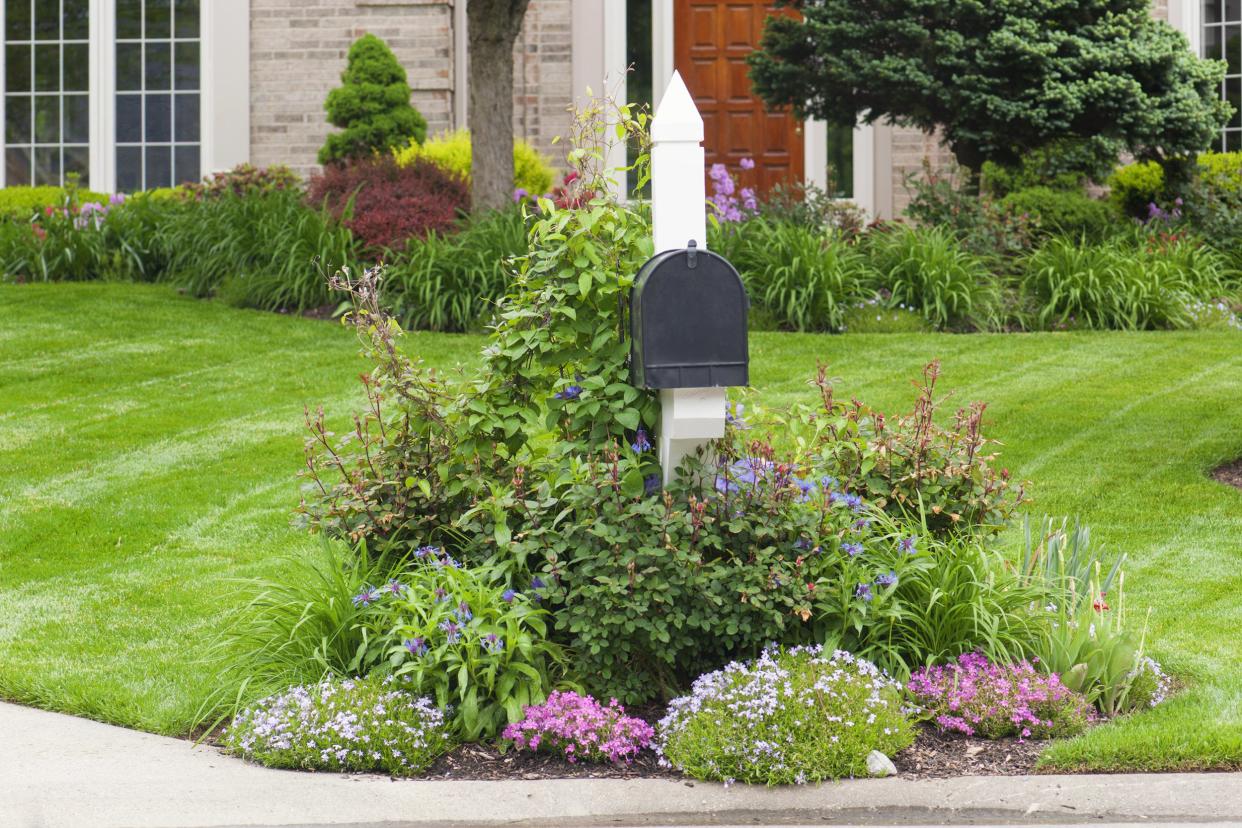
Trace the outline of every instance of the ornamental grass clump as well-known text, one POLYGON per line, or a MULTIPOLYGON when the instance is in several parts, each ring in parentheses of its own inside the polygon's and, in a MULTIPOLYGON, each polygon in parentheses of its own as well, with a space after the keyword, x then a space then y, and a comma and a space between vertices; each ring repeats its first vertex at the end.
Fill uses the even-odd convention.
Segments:
POLYGON ((505 727, 502 737, 512 740, 516 749, 536 751, 542 749, 559 754, 573 764, 579 760, 630 764, 639 753, 648 748, 654 735, 653 728, 641 719, 625 715, 625 709, 613 698, 606 707, 593 697, 572 692, 554 691, 543 704, 525 707, 525 719, 505 727))
POLYGON ((1042 675, 1028 660, 1012 664, 994 664, 978 653, 966 653, 949 665, 925 667, 914 673, 906 687, 913 699, 927 709, 941 730, 994 739, 1017 735, 1019 739, 1060 737, 1080 733, 1095 717, 1094 710, 1085 697, 1065 686, 1057 675, 1042 675))
POLYGON ((658 723, 656 747, 662 763, 701 779, 768 784, 801 784, 867 774, 866 758, 873 749, 890 756, 913 742, 913 731, 901 702, 900 685, 869 662, 839 650, 830 654, 817 647, 796 647, 784 652, 767 650, 754 662, 732 662, 722 669, 697 678, 690 695, 672 700, 667 715, 658 723))
POLYGON ((412 694, 400 678, 372 676, 358 679, 327 679, 315 685, 300 685, 264 699, 239 714, 224 733, 224 746, 229 752, 270 767, 347 772, 378 771, 401 777, 419 773, 449 747, 444 715, 428 698, 412 694))

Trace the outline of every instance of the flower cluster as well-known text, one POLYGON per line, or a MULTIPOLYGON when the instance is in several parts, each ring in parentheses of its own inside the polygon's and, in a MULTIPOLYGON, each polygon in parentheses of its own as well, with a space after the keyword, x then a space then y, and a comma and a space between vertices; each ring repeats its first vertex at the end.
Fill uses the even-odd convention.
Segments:
POLYGON ((371 676, 364 679, 327 679, 313 686, 298 686, 266 698, 240 713, 224 733, 224 746, 230 752, 271 767, 348 771, 381 771, 395 775, 411 775, 420 772, 449 747, 444 715, 428 698, 413 695, 400 678, 371 676))
POLYGON ((518 749, 537 750, 541 747, 561 754, 572 764, 580 760, 630 764, 638 753, 649 746, 654 734, 650 725, 640 719, 625 715, 625 711, 614 698, 606 708, 593 697, 572 692, 553 691, 544 704, 525 707, 525 719, 507 726, 503 733, 504 738, 512 740, 518 749))
MULTIPOLYGON (((738 191, 735 180, 723 163, 716 163, 711 166, 708 177, 712 180, 713 194, 709 200, 719 219, 725 222, 738 222, 758 211, 758 201, 753 189, 744 187, 738 191)), ((741 170, 749 170, 754 168, 754 161, 748 157, 740 160, 741 170)))
POLYGON ((941 729, 993 739, 1014 735, 1021 739, 1071 735, 1081 731, 1095 718, 1094 710, 1085 697, 1065 686, 1057 675, 1042 675, 1027 661, 1005 665, 991 663, 979 652, 960 655, 956 663, 922 668, 913 674, 906 688, 916 701, 925 706, 941 729))
POLYGON ((1187 299, 1184 307, 1192 326, 1197 329, 1212 328, 1220 328, 1238 330, 1242 330, 1242 315, 1238 314, 1230 304, 1222 300, 1210 301, 1203 301, 1192 299, 1187 299))
POLYGON ((900 700, 900 686, 871 663, 840 650, 830 654, 818 647, 795 647, 782 653, 768 648, 755 662, 735 662, 695 680, 691 694, 671 701, 667 715, 658 723, 656 747, 663 765, 675 767, 697 778, 770 784, 811 783, 826 779, 866 774, 866 756, 874 749, 891 756, 913 741, 912 728, 900 700))
POLYGON ((1172 678, 1164 672, 1160 664, 1149 656, 1142 656, 1127 677, 1130 683, 1129 695, 1136 707, 1144 706, 1155 707, 1167 699, 1172 690, 1172 678))

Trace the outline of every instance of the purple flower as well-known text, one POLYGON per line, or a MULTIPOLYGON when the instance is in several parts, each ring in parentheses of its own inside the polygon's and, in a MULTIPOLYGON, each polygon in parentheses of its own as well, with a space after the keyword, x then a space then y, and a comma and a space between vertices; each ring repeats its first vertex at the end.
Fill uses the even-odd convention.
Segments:
POLYGON ((755 167, 755 163, 753 159, 748 157, 745 157, 740 160, 739 165, 741 169, 746 170, 750 170, 755 167))
POLYGON ((736 428, 743 429, 749 428, 743 417, 744 413, 744 405, 740 403, 726 403, 726 423, 736 428))
POLYGON ((881 574, 876 577, 875 582, 878 586, 885 587, 895 586, 899 580, 894 570, 885 574, 881 574))
POLYGON ((473 615, 467 602, 461 601, 453 614, 459 623, 464 625, 473 619, 473 615))
POLYGON ((440 603, 447 600, 447 592, 442 588, 437 587, 434 591, 435 603, 440 603))
POLYGON ((110 205, 115 206, 125 203, 127 196, 123 193, 118 192, 111 195, 109 199, 110 205))
POLYGON ((407 639, 402 642, 406 650, 416 657, 422 657, 428 652, 429 648, 424 638, 420 637, 416 637, 412 639, 407 639))
POLYGON ((661 489, 661 480, 659 474, 652 474, 644 478, 644 496, 650 496, 661 489))
POLYGON ((506 589, 502 594, 501 599, 507 603, 512 603, 519 594, 512 589, 506 589))
POLYGON ((572 764, 580 760, 628 763, 651 744, 655 730, 643 720, 624 715, 626 711, 613 698, 606 707, 593 698, 572 692, 553 691, 543 704, 526 706, 524 720, 508 725, 503 732, 503 738, 512 740, 518 750, 537 750, 541 747, 559 752, 572 764))
POLYGON ((420 546, 414 552, 415 556, 420 559, 424 559, 430 556, 439 556, 439 549, 434 546, 420 546))
POLYGON ((869 602, 873 600, 873 596, 870 584, 858 584, 855 591, 855 596, 865 602, 869 602))
POLYGON ((538 576, 533 576, 530 587, 533 590, 537 590, 542 589, 546 586, 542 579, 538 576))
POLYGON ((386 591, 394 595, 400 596, 407 587, 394 578, 385 587, 385 591, 386 591))
POLYGON ((353 605, 357 608, 368 606, 378 600, 380 596, 378 591, 370 587, 365 587, 360 593, 352 598, 353 605))
POLYGON ((652 450, 652 445, 648 438, 647 432, 641 426, 637 431, 635 441, 631 446, 632 450, 637 453, 642 453, 652 450))
POLYGON ((439 624, 439 629, 444 632, 448 643, 456 643, 460 638, 461 628, 454 620, 447 620, 439 624))
POLYGON ((856 557, 862 554, 864 550, 863 544, 855 542, 846 542, 841 545, 842 551, 846 552, 849 557, 856 557))
POLYGON ((900 550, 905 553, 911 555, 916 553, 916 549, 917 537, 910 537, 908 538, 904 538, 900 541, 899 546, 900 550))
POLYGON ((483 648, 486 652, 495 654, 503 651, 505 644, 503 638, 499 637, 496 633, 492 632, 483 636, 480 643, 483 648))
POLYGON ((518 187, 514 189, 512 196, 515 203, 519 203, 530 195, 525 188, 518 187))
POLYGON ((554 398, 560 400, 575 400, 580 397, 584 389, 580 385, 573 384, 554 394, 554 398))

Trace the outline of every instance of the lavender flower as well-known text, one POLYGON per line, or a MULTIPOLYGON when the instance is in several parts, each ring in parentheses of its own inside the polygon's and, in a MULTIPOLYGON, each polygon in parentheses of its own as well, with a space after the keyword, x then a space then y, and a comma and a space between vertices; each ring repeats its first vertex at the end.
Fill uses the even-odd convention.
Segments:
POLYGON ((467 602, 461 600, 457 609, 453 613, 454 618, 463 626, 473 619, 473 614, 467 602))
POLYGON ((504 650, 505 643, 503 639, 495 633, 491 632, 483 636, 480 641, 482 648, 487 652, 493 654, 498 654, 504 650))
POLYGON ((899 546, 900 550, 906 554, 911 555, 915 554, 917 550, 916 549, 917 537, 909 537, 901 539, 899 546))
POLYGON ((354 607, 366 607, 379 600, 380 595, 378 591, 370 587, 365 587, 360 593, 352 598, 354 607))
POLYGON ((424 559, 430 556, 438 557, 440 549, 434 546, 419 546, 414 553, 416 558, 424 559))
POLYGON ((865 602, 870 602, 873 600, 873 596, 870 584, 867 584, 858 584, 855 591, 855 597, 860 599, 865 602))
POLYGON ((451 644, 456 643, 460 638, 461 632, 461 628, 454 620, 447 620, 439 624, 439 629, 445 633, 447 642, 451 644))
POLYGON ((429 648, 424 638, 420 637, 416 637, 412 639, 405 639, 402 643, 406 650, 416 657, 422 657, 428 652, 429 648))
POLYGON ((437 587, 434 591, 435 604, 441 603, 447 599, 447 592, 443 588, 437 587))
POLYGON ((652 445, 648 438, 647 432, 641 426, 637 431, 635 441, 631 446, 633 451, 640 454, 652 450, 652 445))
POLYGON ((876 577, 875 582, 878 586, 885 587, 890 587, 895 586, 898 582, 898 577, 895 571, 890 571, 885 574, 881 574, 876 577))
POLYGON ((508 603, 512 603, 519 594, 510 588, 504 591, 501 596, 502 600, 508 603))
POLYGON ((553 395, 555 399, 566 401, 579 399, 584 390, 580 385, 572 384, 553 395))
POLYGON ((389 593, 396 596, 400 596, 405 591, 407 587, 394 578, 388 582, 384 589, 389 593))
POLYGON ((852 542, 846 542, 841 545, 841 549, 850 557, 856 557, 862 554, 864 550, 862 543, 852 542))

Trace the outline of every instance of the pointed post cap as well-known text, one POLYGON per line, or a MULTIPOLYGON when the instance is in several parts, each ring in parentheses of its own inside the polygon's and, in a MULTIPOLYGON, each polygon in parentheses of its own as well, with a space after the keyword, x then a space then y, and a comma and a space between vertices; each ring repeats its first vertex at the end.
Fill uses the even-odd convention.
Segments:
POLYGON ((679 72, 674 71, 653 118, 651 124, 651 136, 653 143, 670 142, 686 142, 701 143, 704 138, 703 120, 679 72))

